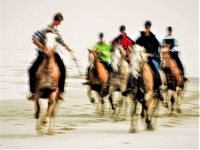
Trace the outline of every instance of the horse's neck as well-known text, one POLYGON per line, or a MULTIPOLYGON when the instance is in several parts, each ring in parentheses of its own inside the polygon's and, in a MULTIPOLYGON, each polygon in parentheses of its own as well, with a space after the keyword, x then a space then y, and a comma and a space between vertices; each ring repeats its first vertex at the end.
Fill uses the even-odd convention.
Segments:
POLYGON ((56 44, 56 40, 57 34, 49 32, 50 33, 46 33, 46 47, 50 48, 51 49, 55 49, 56 44))
POLYGON ((56 63, 53 53, 52 56, 48 57, 45 57, 45 58, 42 65, 41 64, 42 69, 45 69, 43 70, 47 73, 45 74, 49 74, 50 71, 51 73, 52 68, 55 68, 56 63))
POLYGON ((50 33, 46 33, 46 45, 47 49, 51 55, 45 58, 44 65, 44 66, 48 67, 52 64, 54 64, 55 60, 54 55, 54 51, 56 47, 56 40, 57 34, 49 32, 50 33))

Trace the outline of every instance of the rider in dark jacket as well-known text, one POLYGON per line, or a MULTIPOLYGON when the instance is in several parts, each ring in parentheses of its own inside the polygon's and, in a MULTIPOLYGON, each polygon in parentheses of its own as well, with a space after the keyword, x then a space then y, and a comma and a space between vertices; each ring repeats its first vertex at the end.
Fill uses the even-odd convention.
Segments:
POLYGON ((150 54, 149 60, 149 64, 151 68, 154 73, 156 78, 156 82, 154 82, 155 86, 155 88, 160 88, 158 87, 162 84, 159 71, 160 71, 159 60, 159 50, 158 52, 159 46, 159 42, 154 34, 150 31, 151 23, 150 21, 146 21, 144 25, 145 29, 145 30, 141 32, 141 36, 136 40, 136 43, 140 45, 140 46, 144 46, 146 50, 146 52, 150 54))
MULTIPOLYGON (((143 31, 141 31, 141 36, 136 40, 136 44, 137 44, 144 47, 145 48, 147 53, 150 55, 148 59, 150 61, 148 62, 151 68, 155 75, 156 81, 154 81, 154 87, 155 91, 157 88, 158 90, 161 85, 162 84, 160 76, 160 68, 159 61, 160 57, 159 56, 159 52, 158 50, 160 45, 159 42, 154 34, 150 31, 151 23, 149 20, 145 22, 144 26, 145 30, 143 31)), ((126 95, 131 91, 130 86, 131 88, 130 82, 127 86, 127 89, 124 93, 123 91, 123 95, 126 95)), ((158 95, 162 96, 160 94, 158 95)), ((159 97, 161 98, 163 97, 159 97)))
POLYGON ((152 58, 156 58, 158 61, 159 55, 159 54, 158 50, 160 45, 159 42, 154 34, 150 31, 151 23, 150 21, 146 21, 144 27, 145 25, 145 30, 143 31, 141 31, 141 36, 136 40, 136 44, 139 44, 140 46, 144 46, 146 50, 147 53, 151 54, 152 58))

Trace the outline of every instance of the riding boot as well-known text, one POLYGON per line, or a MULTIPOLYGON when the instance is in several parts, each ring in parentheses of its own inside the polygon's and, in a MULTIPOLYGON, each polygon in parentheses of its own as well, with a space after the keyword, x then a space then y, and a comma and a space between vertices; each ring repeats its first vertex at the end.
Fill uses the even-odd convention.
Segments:
POLYGON ((60 72, 60 76, 58 85, 59 89, 59 98, 60 100, 64 100, 64 89, 65 85, 66 71, 65 66, 62 60, 58 54, 59 53, 55 53, 54 55, 56 59, 56 61, 58 65, 60 72))
POLYGON ((132 91, 132 86, 131 81, 132 83, 132 78, 130 74, 129 76, 127 84, 127 87, 125 91, 123 92, 122 93, 123 96, 128 96, 128 93, 129 95, 132 91))
POLYGON ((87 69, 86 76, 85 80, 87 80, 81 84, 85 85, 89 85, 89 74, 90 68, 88 67, 87 69))

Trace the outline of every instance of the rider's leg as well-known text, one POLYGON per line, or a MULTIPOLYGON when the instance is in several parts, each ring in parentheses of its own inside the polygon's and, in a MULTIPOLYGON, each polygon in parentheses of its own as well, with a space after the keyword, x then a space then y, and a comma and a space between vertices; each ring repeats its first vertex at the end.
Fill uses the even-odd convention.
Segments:
POLYGON ((56 62, 57 62, 60 72, 59 85, 58 84, 60 93, 59 95, 59 99, 64 99, 64 93, 63 95, 64 91, 65 81, 66 75, 66 71, 65 66, 62 60, 58 54, 59 53, 55 53, 56 62))
POLYGON ((188 80, 187 79, 184 75, 184 68, 181 62, 179 57, 178 52, 172 52, 170 53, 172 58, 176 61, 177 64, 179 69, 181 70, 183 77, 184 80, 188 80))
POLYGON ((151 67, 151 68, 155 75, 157 79, 157 80, 156 83, 157 81, 157 86, 160 86, 162 84, 160 76, 160 67, 158 63, 155 59, 151 58, 153 59, 149 59, 149 63, 151 67))
POLYGON ((33 64, 29 69, 28 72, 29 70, 29 78, 30 92, 31 92, 28 97, 28 99, 33 99, 33 94, 35 91, 35 86, 36 78, 35 74, 38 68, 42 62, 44 58, 44 57, 43 53, 38 51, 38 56, 34 63, 33 64))
POLYGON ((128 96, 128 93, 129 95, 132 91, 132 75, 130 74, 127 82, 127 86, 125 91, 123 92, 122 93, 123 96, 128 96))
POLYGON ((161 82, 160 68, 159 64, 155 59, 151 58, 150 60, 149 58, 149 63, 151 67, 151 68, 154 73, 156 77, 156 81, 154 81, 154 84, 157 91, 157 95, 160 100, 164 100, 163 99, 160 89, 161 91, 162 80, 161 82))

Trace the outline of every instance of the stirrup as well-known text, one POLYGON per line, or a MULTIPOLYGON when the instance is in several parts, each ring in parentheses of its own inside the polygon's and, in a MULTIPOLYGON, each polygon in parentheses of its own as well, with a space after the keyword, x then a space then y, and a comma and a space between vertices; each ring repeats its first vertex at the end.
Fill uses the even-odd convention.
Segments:
POLYGON ((27 99, 33 101, 34 99, 34 94, 33 93, 29 93, 29 96, 28 94, 27 99))

